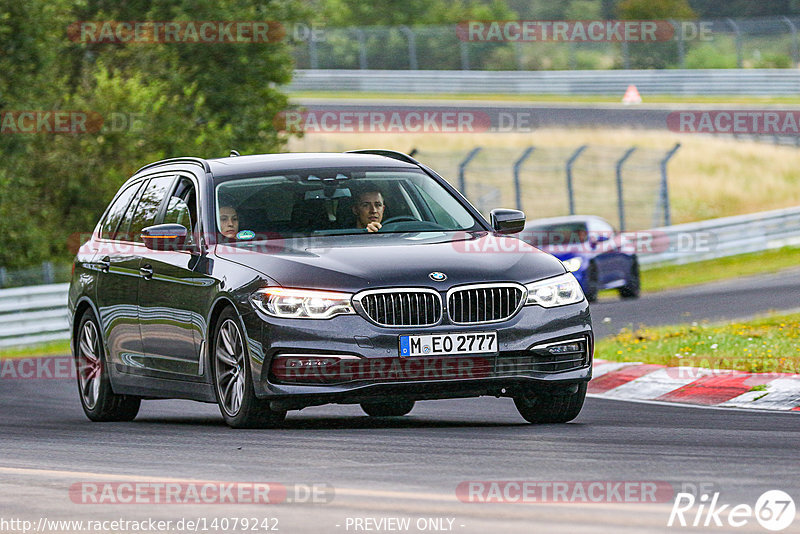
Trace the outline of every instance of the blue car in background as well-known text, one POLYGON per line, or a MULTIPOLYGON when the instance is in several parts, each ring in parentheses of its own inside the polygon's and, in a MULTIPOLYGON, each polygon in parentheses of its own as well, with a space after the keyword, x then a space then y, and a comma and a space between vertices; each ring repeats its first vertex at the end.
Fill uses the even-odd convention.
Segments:
POLYGON ((640 293, 640 276, 638 260, 632 246, 604 219, 594 216, 577 215, 533 220, 527 223, 524 230, 518 237, 527 243, 555 256, 562 261, 567 269, 572 272, 579 282, 589 302, 596 301, 599 290, 618 289, 621 298, 637 298, 640 293))

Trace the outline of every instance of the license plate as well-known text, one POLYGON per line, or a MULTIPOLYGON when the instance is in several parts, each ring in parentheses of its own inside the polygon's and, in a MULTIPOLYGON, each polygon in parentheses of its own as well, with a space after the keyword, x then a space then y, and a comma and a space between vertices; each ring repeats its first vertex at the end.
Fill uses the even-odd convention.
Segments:
POLYGON ((476 332, 474 333, 440 334, 420 335, 404 335, 399 337, 399 355, 405 357, 412 356, 423 356, 497 353, 497 332, 476 332))

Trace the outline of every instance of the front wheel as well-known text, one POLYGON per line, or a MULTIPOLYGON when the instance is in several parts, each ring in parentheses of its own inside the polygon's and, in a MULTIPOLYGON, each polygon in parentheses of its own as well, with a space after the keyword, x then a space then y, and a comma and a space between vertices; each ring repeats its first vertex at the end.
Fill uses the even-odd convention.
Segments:
POLYGON ((596 302, 598 297, 599 276, 596 264, 591 263, 586 274, 586 287, 585 294, 586 300, 590 303, 596 302))
POLYGON ((585 399, 587 388, 587 382, 576 385, 567 386, 559 390, 515 397, 514 402, 521 416, 530 423, 538 424, 547 423, 565 423, 577 417, 581 410, 585 399))
POLYGON ((231 428, 267 428, 277 426, 285 419, 286 411, 271 410, 269 402, 256 397, 245 344, 245 337, 236 314, 232 308, 227 308, 219 317, 211 348, 214 386, 217 401, 224 420, 231 428))
POLYGON ((140 407, 141 399, 135 396, 115 394, 112 389, 105 360, 103 345, 98 322, 92 311, 88 310, 82 316, 77 331, 77 336, 74 342, 75 357, 80 400, 85 414, 91 421, 100 422, 111 422, 132 421, 138 413, 140 407))
POLYGON ((362 403, 361 406, 362 410, 368 415, 372 417, 396 417, 403 416, 411 412, 416 402, 412 400, 401 400, 388 403, 362 403))
POLYGON ((640 297, 640 272, 638 263, 635 259, 631 265, 630 271, 626 285, 619 289, 620 297, 624 299, 634 299, 640 297))

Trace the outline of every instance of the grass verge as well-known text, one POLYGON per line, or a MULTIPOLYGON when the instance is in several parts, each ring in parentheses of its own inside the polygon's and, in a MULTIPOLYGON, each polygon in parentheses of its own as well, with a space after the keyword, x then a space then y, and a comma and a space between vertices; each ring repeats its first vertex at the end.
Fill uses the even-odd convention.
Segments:
POLYGON ((675 366, 686 366, 716 369, 731 369, 752 372, 777 372, 800 373, 800 313, 776 315, 744 322, 734 322, 722 324, 695 324, 652 328, 644 327, 634 330, 624 329, 616 336, 598 341, 595 353, 596 358, 624 362, 639 362, 675 366))
POLYGON ((800 265, 800 247, 786 247, 779 249, 745 254, 681 265, 660 266, 644 269, 641 278, 642 290, 646 292, 654 292, 731 279, 751 275, 772 273, 800 265))
POLYGON ((0 359, 13 358, 22 358, 42 356, 70 355, 70 343, 68 340, 45 343, 22 347, 14 347, 6 349, 0 349, 0 359))

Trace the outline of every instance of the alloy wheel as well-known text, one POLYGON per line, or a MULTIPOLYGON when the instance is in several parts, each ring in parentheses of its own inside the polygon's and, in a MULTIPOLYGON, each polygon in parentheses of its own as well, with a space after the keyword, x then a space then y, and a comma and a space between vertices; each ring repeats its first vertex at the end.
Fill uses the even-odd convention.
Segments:
POLYGON ((241 334, 238 327, 232 319, 226 319, 219 329, 215 345, 215 353, 216 363, 215 367, 217 388, 221 405, 228 415, 233 417, 237 415, 241 407, 245 386, 245 353, 241 334))

